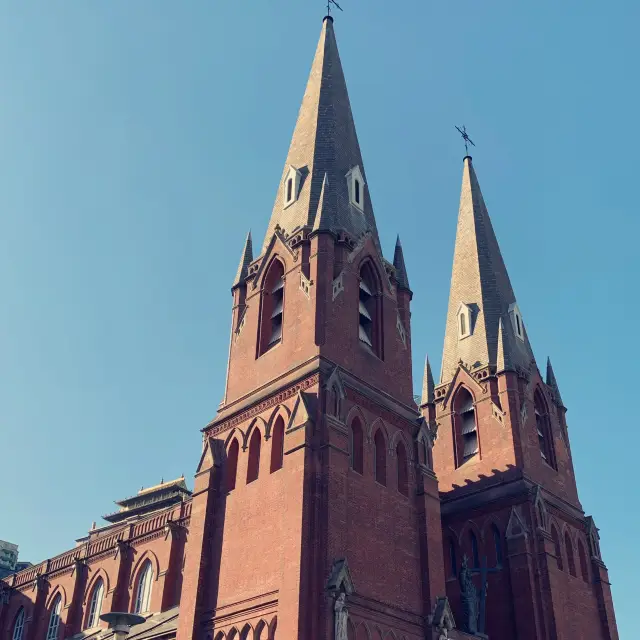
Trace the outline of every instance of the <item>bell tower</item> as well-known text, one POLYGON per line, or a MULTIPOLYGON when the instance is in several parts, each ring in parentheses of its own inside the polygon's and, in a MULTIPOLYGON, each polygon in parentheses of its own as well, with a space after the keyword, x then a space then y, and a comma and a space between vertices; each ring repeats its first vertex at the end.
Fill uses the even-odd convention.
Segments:
POLYGON ((439 432, 433 460, 441 488, 447 592, 458 620, 461 605, 458 579, 463 556, 467 557, 479 589, 483 564, 489 585, 485 631, 492 640, 558 638, 618 638, 606 567, 600 555, 597 530, 579 502, 564 405, 550 360, 544 378, 530 346, 526 323, 513 290, 470 157, 465 157, 441 374, 438 386, 429 383, 425 373, 425 386, 432 390, 423 401, 423 414, 435 413, 439 432))
POLYGON ((348 637, 422 637, 436 597, 445 595, 439 501, 436 479, 430 466, 432 433, 413 400, 410 305, 412 296, 399 237, 391 261, 383 258, 366 171, 360 149, 331 17, 326 17, 265 235, 255 256, 251 234, 246 239, 233 287, 232 327, 226 385, 217 416, 204 429, 205 447, 196 480, 179 638, 228 639, 261 629, 258 637, 309 640, 333 638, 336 619, 348 629, 348 637))

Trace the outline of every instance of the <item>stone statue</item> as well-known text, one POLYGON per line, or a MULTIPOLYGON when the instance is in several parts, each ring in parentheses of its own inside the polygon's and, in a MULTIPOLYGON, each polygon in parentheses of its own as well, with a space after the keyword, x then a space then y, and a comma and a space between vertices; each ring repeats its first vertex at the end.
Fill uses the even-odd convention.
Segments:
POLYGON ((335 630, 334 640, 348 640, 347 629, 348 613, 348 609, 346 605, 346 596, 343 591, 335 600, 334 608, 335 630))
POLYGON ((472 577, 472 573, 468 566, 467 556, 464 555, 461 568, 459 574, 459 578, 463 618, 461 622, 461 627, 463 631, 474 634, 478 632, 478 621, 480 610, 479 606, 480 602, 480 595, 474 584, 472 577))

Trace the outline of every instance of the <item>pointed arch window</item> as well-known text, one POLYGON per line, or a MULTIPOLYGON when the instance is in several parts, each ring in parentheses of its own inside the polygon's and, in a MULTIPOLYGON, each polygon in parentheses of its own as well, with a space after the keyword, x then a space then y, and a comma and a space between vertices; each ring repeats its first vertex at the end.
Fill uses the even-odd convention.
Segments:
POLYGON ((46 636, 46 640, 57 640, 60 621, 61 606, 62 600, 61 595, 58 593, 52 604, 46 636))
POLYGON ((285 427, 283 418, 280 414, 276 420, 273 428, 271 442, 271 459, 270 472, 273 473, 282 468, 284 455, 284 433, 285 427))
POLYGON ((352 469, 356 472, 362 475, 363 473, 363 431, 361 423, 358 417, 355 417, 352 421, 350 427, 351 451, 350 460, 352 469))
POLYGON ((285 175, 283 186, 283 207, 286 208, 295 202, 298 198, 301 182, 302 175, 300 171, 291 165, 285 175))
POLYGON ((559 536, 556 527, 552 525, 551 532, 552 538, 554 545, 554 549, 556 557, 557 565, 559 570, 563 571, 563 564, 562 551, 559 536))
POLYGON ((480 564, 479 551, 477 538, 474 532, 470 530, 470 539, 472 556, 473 568, 479 568, 480 564))
POLYGON ((479 443, 475 409, 473 398, 469 391, 463 387, 458 392, 455 401, 455 414, 454 423, 456 431, 456 454, 457 466, 460 466, 475 456, 479 451, 479 443))
POLYGON ((350 201, 351 205, 355 206, 359 211, 364 211, 364 188, 365 182, 359 166, 355 166, 346 175, 350 201))
POLYGON ((247 484, 257 480, 259 473, 261 442, 261 434, 258 427, 254 427, 250 440, 247 472, 247 476, 246 480, 247 484))
POLYGON ((457 576, 457 563, 455 543, 453 539, 449 537, 448 544, 448 554, 449 562, 450 576, 455 577, 457 576))
POLYGON ((235 489, 236 485, 237 468, 239 453, 239 444, 237 438, 234 437, 228 449, 226 464, 226 487, 227 491, 231 491, 235 489))
POLYGON ((568 569, 570 574, 575 577, 576 575, 575 559, 574 554, 573 547, 568 531, 565 531, 565 543, 567 558, 568 569))
POLYGON ((534 398, 534 409, 538 443, 542 460, 552 468, 556 469, 555 453, 553 445, 553 440, 550 425, 549 417, 544 400, 543 400, 539 391, 536 391, 534 398))
POLYGON ((367 262, 363 266, 360 271, 359 298, 359 338, 360 342, 370 349, 376 355, 381 358, 381 343, 380 320, 381 315, 379 290, 375 273, 371 264, 367 262))
POLYGON ((100 616, 102 611, 102 607, 104 591, 104 583, 101 577, 94 586, 90 600, 89 611, 87 618, 86 627, 88 629, 98 626, 100 616))
POLYGON ((386 474, 386 445, 384 436, 380 428, 375 433, 374 439, 375 457, 375 480, 380 484, 386 486, 387 481, 386 474))
POLYGON ((578 552, 581 571, 582 578, 585 582, 589 582, 589 576, 585 548, 582 540, 578 540, 578 552))
POLYGON ((500 532, 495 524, 491 526, 495 550, 496 564, 497 567, 501 567, 503 562, 502 548, 502 544, 500 532))
POLYGON ((403 495, 409 497, 408 478, 408 470, 406 450, 402 442, 398 442, 396 449, 397 473, 397 483, 398 491, 403 495))
POLYGON ((140 571, 137 583, 135 603, 133 612, 138 614, 148 612, 150 608, 150 599, 152 587, 153 575, 153 568, 150 560, 146 560, 143 565, 140 571))
POLYGON ((271 264, 265 277, 262 294, 259 345, 259 355, 261 355, 282 341, 283 329, 284 301, 284 265, 276 258, 271 264))
POLYGON ((12 640, 23 640, 23 636, 25 619, 25 611, 24 607, 21 607, 16 618, 14 623, 12 636, 12 640))

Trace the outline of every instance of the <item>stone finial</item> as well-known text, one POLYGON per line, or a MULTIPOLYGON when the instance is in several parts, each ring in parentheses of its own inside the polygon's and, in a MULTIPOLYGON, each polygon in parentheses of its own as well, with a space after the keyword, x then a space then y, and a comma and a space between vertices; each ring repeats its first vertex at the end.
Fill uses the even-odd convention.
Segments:
POLYGON ((243 284, 248 275, 248 268, 253 259, 252 240, 251 231, 249 231, 246 238, 241 258, 236 275, 231 288, 234 288, 243 284))

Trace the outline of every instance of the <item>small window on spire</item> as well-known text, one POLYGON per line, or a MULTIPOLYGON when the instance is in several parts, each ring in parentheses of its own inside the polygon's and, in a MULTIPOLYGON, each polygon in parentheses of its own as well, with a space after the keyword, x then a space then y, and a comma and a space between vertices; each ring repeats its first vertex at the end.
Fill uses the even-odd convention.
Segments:
POLYGON ((290 178, 287 181, 287 195, 286 200, 288 204, 292 199, 293 195, 293 180, 294 179, 290 178))
POLYGON ((470 306, 464 303, 461 303, 458 310, 458 335, 459 339, 465 338, 471 335, 472 331, 472 310, 470 306))
POLYGON ((283 205, 285 209, 296 201, 298 197, 301 183, 301 172, 293 166, 290 166, 288 171, 285 175, 283 186, 283 205))
POLYGON ((355 166, 346 174, 350 203, 361 211, 364 211, 364 190, 365 182, 361 170, 359 166, 355 166))
POLYGON ((516 303, 514 303, 509 306, 509 313, 511 320, 514 332, 518 339, 524 342, 524 329, 521 314, 519 309, 516 303))

